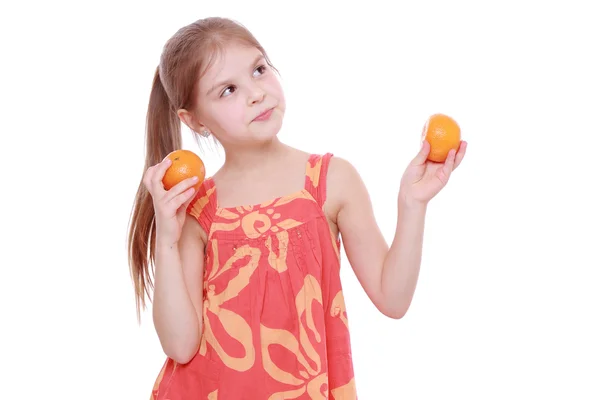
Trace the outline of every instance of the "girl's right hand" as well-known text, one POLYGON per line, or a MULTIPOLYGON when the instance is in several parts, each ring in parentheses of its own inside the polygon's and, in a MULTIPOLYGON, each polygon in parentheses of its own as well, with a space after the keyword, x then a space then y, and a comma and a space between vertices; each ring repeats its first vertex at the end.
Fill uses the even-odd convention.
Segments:
POLYGON ((155 212, 156 240, 157 245, 162 245, 171 246, 177 243, 180 237, 185 219, 186 209, 193 198, 195 192, 193 187, 198 181, 197 177, 187 178, 167 191, 164 187, 162 181, 165 174, 171 163, 171 159, 165 158, 163 161, 149 168, 144 175, 143 182, 152 197, 155 212))

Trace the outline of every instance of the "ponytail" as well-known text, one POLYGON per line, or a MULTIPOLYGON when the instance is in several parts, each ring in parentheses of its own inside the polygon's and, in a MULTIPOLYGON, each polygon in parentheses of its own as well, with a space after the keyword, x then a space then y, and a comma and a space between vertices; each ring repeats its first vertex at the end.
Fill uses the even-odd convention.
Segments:
MULTIPOLYGON (((150 274, 150 267, 154 262, 155 233, 154 216, 154 210, 152 198, 142 182, 143 174, 142 174, 136 195, 131 217, 128 236, 128 257, 131 276, 134 284, 137 315, 139 323, 142 310, 146 308, 146 295, 150 300, 153 287, 152 278, 150 274)), ((162 161, 169 153, 182 147, 181 124, 175 108, 172 104, 161 80, 158 66, 153 81, 147 112, 146 127, 146 159, 143 173, 150 167, 162 161)))

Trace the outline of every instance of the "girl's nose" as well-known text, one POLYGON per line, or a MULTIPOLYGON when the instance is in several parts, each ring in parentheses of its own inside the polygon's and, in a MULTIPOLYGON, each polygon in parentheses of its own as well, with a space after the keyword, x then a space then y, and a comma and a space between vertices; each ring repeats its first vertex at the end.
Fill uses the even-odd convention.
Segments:
POLYGON ((249 105, 251 105, 259 103, 263 101, 266 95, 264 90, 258 86, 253 86, 250 90, 250 96, 249 94, 248 101, 249 105))

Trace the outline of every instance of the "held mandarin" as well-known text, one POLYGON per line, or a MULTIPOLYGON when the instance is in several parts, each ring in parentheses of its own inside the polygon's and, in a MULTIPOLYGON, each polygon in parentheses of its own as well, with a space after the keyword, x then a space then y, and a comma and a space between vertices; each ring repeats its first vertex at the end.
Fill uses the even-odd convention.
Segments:
POLYGON ((168 154, 167 156, 172 162, 165 174, 162 181, 165 189, 168 190, 185 179, 195 176, 199 178, 197 183, 193 186, 196 193, 205 179, 205 166, 200 157, 190 150, 179 149, 168 154))
POLYGON ((458 151, 461 141, 461 131, 459 126, 453 118, 443 114, 434 114, 429 117, 424 126, 422 134, 422 140, 426 140, 430 145, 430 151, 427 159, 434 162, 444 162, 450 150, 454 149, 458 151))

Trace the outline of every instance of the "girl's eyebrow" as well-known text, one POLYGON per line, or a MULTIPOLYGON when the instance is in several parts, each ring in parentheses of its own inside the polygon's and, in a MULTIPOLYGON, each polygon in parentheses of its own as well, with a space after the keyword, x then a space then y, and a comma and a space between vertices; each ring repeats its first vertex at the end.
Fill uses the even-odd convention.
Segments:
MULTIPOLYGON (((219 82, 211 87, 207 92, 207 95, 209 95, 215 90, 220 87, 221 87, 231 81, 231 79, 227 79, 219 82)), ((251 65, 251 68, 255 68, 254 67, 260 60, 264 58, 263 54, 259 54, 251 65)))

